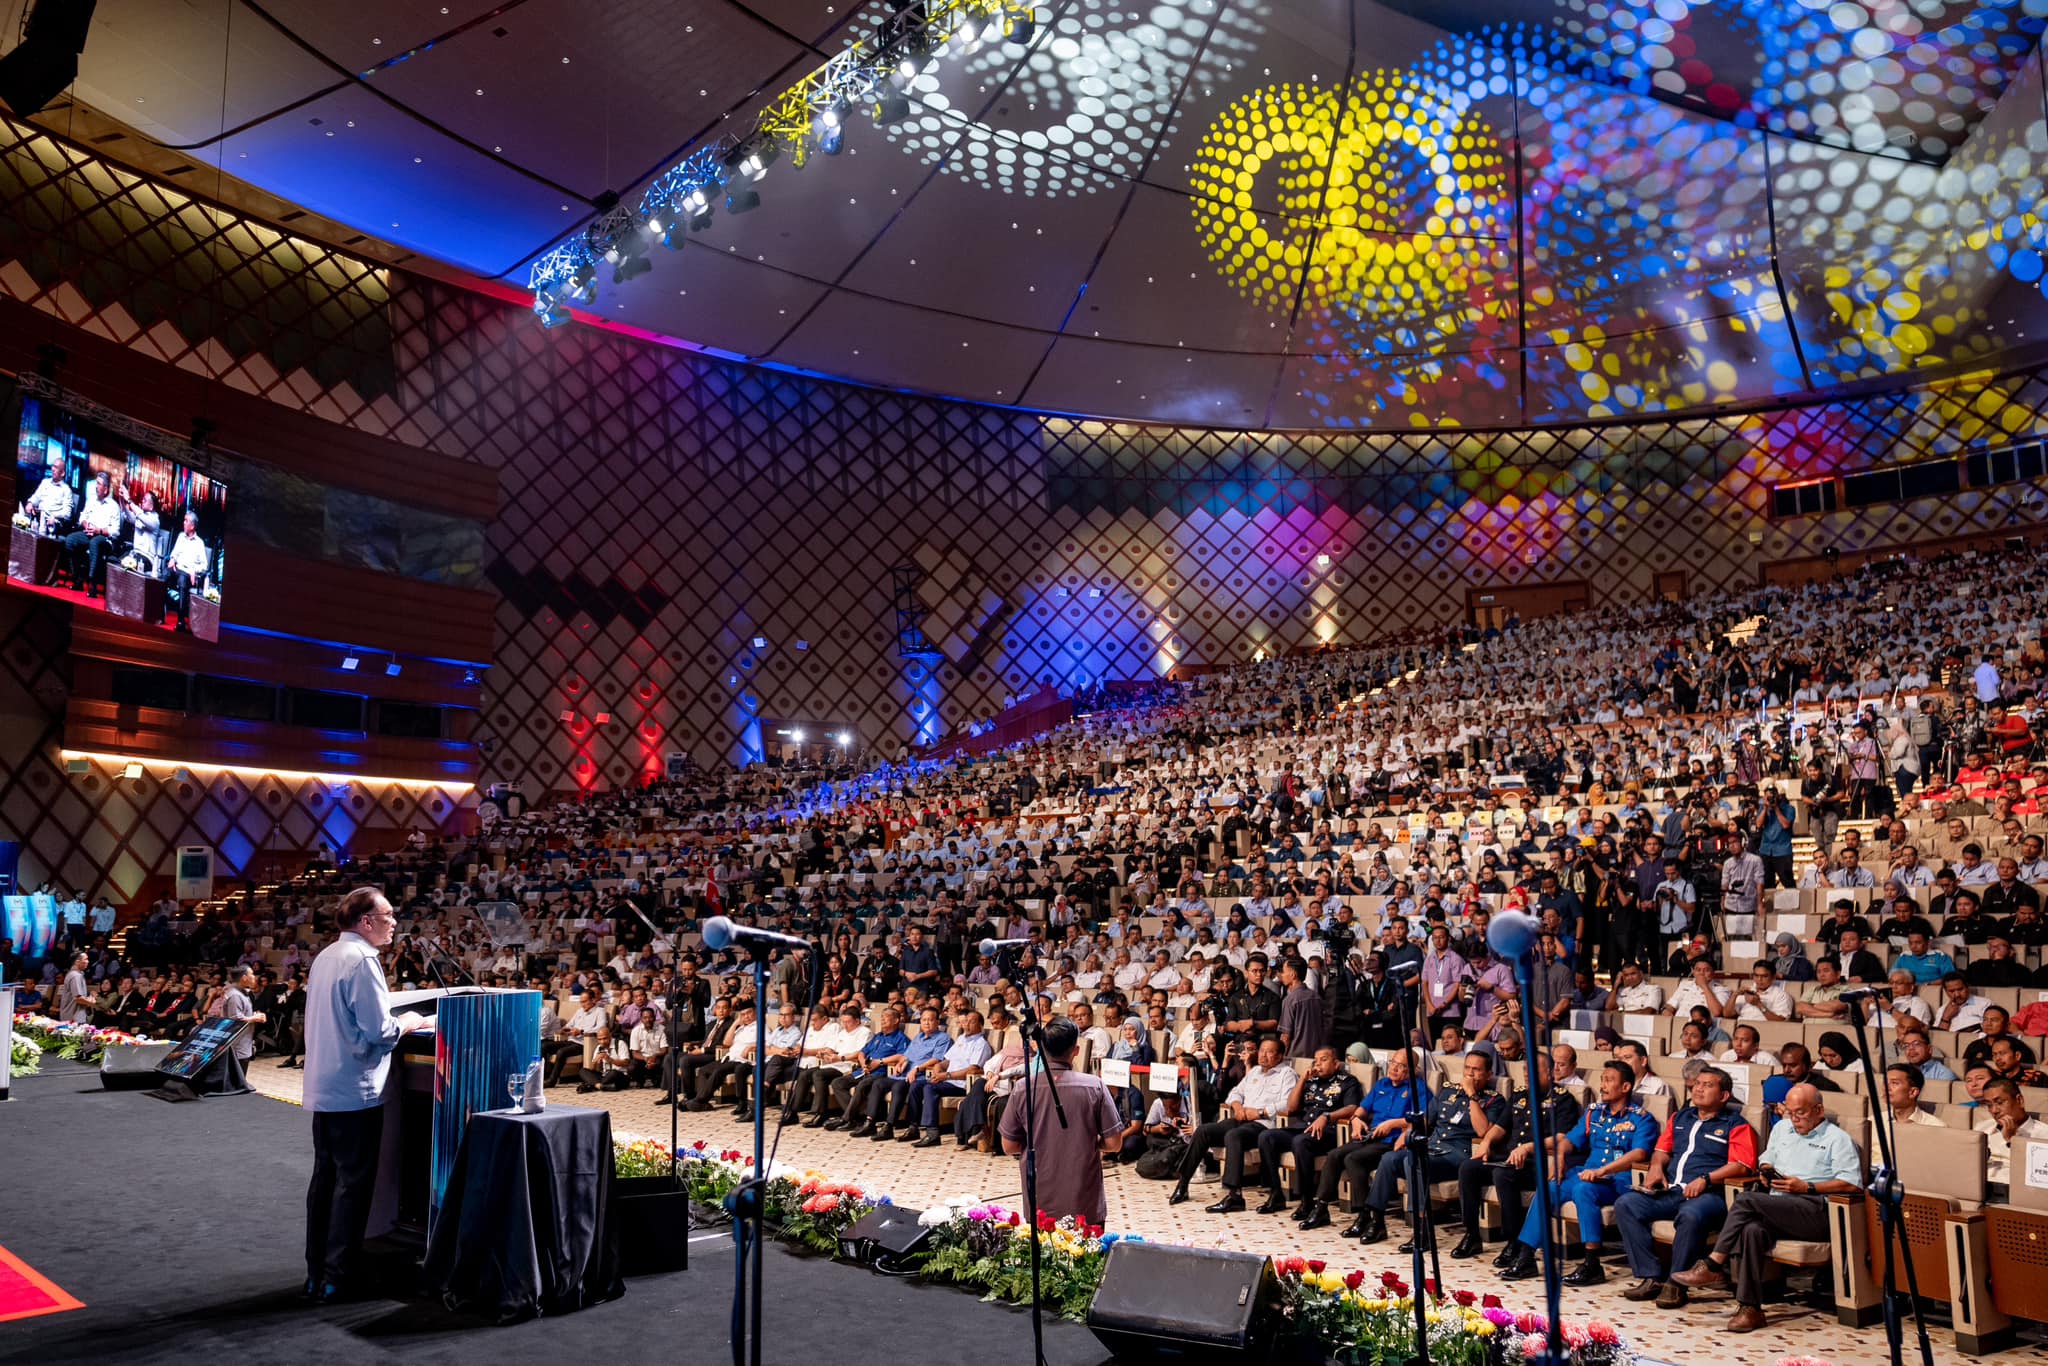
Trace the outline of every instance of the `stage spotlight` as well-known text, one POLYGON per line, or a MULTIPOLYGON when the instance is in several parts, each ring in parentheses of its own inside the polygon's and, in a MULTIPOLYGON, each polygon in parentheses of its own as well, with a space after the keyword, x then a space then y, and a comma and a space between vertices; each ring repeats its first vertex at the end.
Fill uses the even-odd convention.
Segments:
POLYGON ((341 670, 352 672, 357 670, 360 662, 358 657, 351 655, 346 655, 341 663, 341 670))
POLYGON ((571 276, 569 293, 580 302, 587 303, 594 302, 596 295, 596 262, 586 260, 578 266, 571 276))
POLYGON ((1035 19, 1029 12, 1012 18, 1007 27, 1006 36, 1008 42, 1027 47, 1031 44, 1035 36, 1035 19))
POLYGON ((800 729, 793 729, 790 733, 790 737, 794 742, 799 744, 803 743, 805 736, 805 732, 800 729))
POLYGON ((710 200, 705 188, 700 185, 693 186, 681 201, 685 213, 692 217, 710 212, 710 200))
POLYGON ((729 190, 725 203, 725 211, 732 215, 744 214, 758 208, 761 202, 759 194, 751 189, 729 190))
POLYGON ((879 99, 874 106, 874 117, 877 125, 886 126, 900 122, 908 118, 911 112, 909 100, 902 95, 896 94, 879 99))
POLYGON ((819 116, 819 122, 825 129, 837 129, 842 125, 847 107, 846 101, 842 98, 837 98, 823 110, 819 116))
POLYGON ((838 737, 838 743, 842 748, 852 746, 853 738, 850 732, 841 732, 838 737))
POLYGON ((78 75, 78 58, 84 48, 97 0, 38 0, 28 12, 21 42, 0 61, 0 101, 23 119, 36 113, 60 96, 78 75))
POLYGON ((844 129, 840 126, 835 124, 820 129, 817 141, 817 146, 820 153, 827 156, 837 156, 841 150, 844 129))
POLYGON ((645 254, 634 254, 625 257, 618 262, 613 273, 613 281, 615 285, 623 284, 649 272, 652 268, 651 260, 645 254))
POLYGON ((558 302, 552 302, 547 308, 538 311, 539 320, 544 328, 552 329, 570 321, 571 316, 568 310, 558 302))
POLYGON ((761 179, 779 156, 779 148, 774 142, 768 142, 749 151, 739 165, 740 172, 755 180, 761 179))

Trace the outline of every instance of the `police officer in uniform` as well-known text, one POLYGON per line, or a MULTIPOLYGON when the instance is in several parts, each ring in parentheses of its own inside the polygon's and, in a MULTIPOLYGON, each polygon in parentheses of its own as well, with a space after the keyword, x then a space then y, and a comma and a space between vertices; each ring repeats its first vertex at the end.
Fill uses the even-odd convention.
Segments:
POLYGON ((1410 1090, 1410 1072, 1415 1060, 1411 1050, 1396 1050, 1387 1054, 1387 1069, 1364 1095, 1348 1119, 1350 1139, 1324 1158, 1313 1202, 1306 1215, 1296 1215, 1304 1230, 1328 1226, 1331 1222, 1329 1207, 1336 1199, 1339 1183, 1347 1175, 1351 1181, 1353 1222, 1339 1236, 1355 1238, 1364 1230, 1362 1210, 1371 1179, 1378 1165, 1406 1129, 1411 1100, 1426 1113, 1433 1095, 1427 1086, 1418 1085, 1412 1098, 1410 1090))
MULTIPOLYGON (((1590 1107, 1573 1130, 1552 1139, 1560 1165, 1569 1151, 1584 1152, 1585 1158, 1551 1183, 1552 1206, 1560 1210, 1567 1201, 1575 1208, 1585 1257, 1580 1267, 1564 1277, 1564 1283, 1579 1286, 1599 1284, 1606 1278, 1599 1257, 1602 1234, 1602 1207, 1616 1203, 1630 1188, 1630 1171, 1647 1163, 1660 1129, 1654 1118, 1630 1099, 1636 1078, 1631 1065, 1613 1059, 1602 1069, 1599 1104, 1590 1107)), ((1502 1273, 1504 1280, 1529 1279, 1539 1274, 1535 1250, 1541 1243, 1540 1206, 1531 1206, 1517 1239, 1514 1258, 1502 1273)))
MULTIPOLYGON (((1460 1166, 1458 1177, 1464 1235, 1450 1255, 1457 1260, 1478 1256, 1484 1249, 1480 1216, 1484 1187, 1491 1185, 1500 1203, 1504 1227, 1518 1227, 1523 1217, 1523 1192, 1534 1190, 1532 1115, 1529 1093, 1525 1087, 1512 1102, 1504 1153, 1497 1153, 1493 1144, 1475 1144, 1473 1155, 1460 1166)), ((1542 1051, 1538 1055, 1540 1083, 1544 1097, 1543 1133, 1548 1137, 1571 1131, 1581 1118, 1581 1104, 1570 1092, 1553 1090, 1551 1055, 1542 1051)), ((1512 1260, 1515 1243, 1511 1238, 1496 1264, 1504 1267, 1512 1260)))
POLYGON ((1454 1178, 1481 1138, 1490 1144, 1505 1136, 1509 1102, 1494 1090, 1491 1056, 1481 1053, 1464 1054, 1461 1086, 1444 1090, 1432 1100, 1425 1118, 1426 1140, 1411 1132, 1403 1134, 1399 1147, 1380 1161, 1365 1208, 1359 1213, 1361 1245, 1380 1242, 1387 1236, 1384 1213, 1394 1197, 1395 1182, 1405 1175, 1414 1180, 1418 1146, 1426 1155, 1420 1179, 1430 1183, 1454 1178))
POLYGON ((1287 1207, 1281 1179, 1280 1155, 1290 1151, 1294 1154, 1297 1188, 1302 1194, 1297 1219, 1305 1218, 1313 1203, 1314 1180, 1317 1160, 1336 1146, 1345 1124, 1356 1113, 1364 1092, 1361 1082, 1344 1067, 1336 1048, 1325 1046, 1317 1050, 1294 1091, 1286 1110, 1290 1116, 1289 1126, 1268 1128, 1258 1137, 1257 1147, 1268 1187, 1267 1199, 1257 1210, 1263 1214, 1278 1213, 1287 1207))

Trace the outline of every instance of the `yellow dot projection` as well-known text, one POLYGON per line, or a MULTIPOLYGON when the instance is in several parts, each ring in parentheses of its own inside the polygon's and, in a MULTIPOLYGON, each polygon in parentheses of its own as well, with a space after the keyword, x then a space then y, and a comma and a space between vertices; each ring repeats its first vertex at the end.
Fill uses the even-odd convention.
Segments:
POLYGON ((1202 246, 1227 280, 1262 307, 1291 311, 1300 281, 1304 306, 1330 315, 1350 351, 1375 350, 1373 339, 1349 334, 1361 327, 1392 330, 1401 349, 1429 345, 1489 311, 1512 306, 1495 292, 1507 222, 1506 176, 1496 137, 1483 121, 1411 71, 1360 73, 1344 96, 1306 84, 1284 83, 1252 92, 1232 103, 1215 119, 1191 160, 1192 210, 1202 246))
POLYGON ((1263 306, 1285 311, 1292 308, 1305 257, 1313 241, 1339 113, 1335 94, 1306 84, 1287 83, 1251 92, 1228 105, 1213 123, 1191 159, 1192 206, 1202 247, 1237 289, 1263 306), (1262 213, 1257 195, 1261 177, 1270 170, 1275 174, 1274 195, 1262 213))

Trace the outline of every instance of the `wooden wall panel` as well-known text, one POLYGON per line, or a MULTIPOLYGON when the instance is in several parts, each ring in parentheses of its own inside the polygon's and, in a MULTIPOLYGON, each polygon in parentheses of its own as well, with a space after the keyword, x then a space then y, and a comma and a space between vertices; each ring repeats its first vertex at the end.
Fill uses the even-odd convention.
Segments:
POLYGON ((488 664, 493 658, 495 593, 421 582, 292 556, 230 538, 223 612, 225 623, 401 653, 488 664))
POLYGON ((284 725, 207 717, 73 697, 65 708, 63 743, 65 749, 179 763, 208 764, 313 773, 360 774, 443 783, 472 782, 478 769, 475 747, 467 742, 346 735, 284 725))

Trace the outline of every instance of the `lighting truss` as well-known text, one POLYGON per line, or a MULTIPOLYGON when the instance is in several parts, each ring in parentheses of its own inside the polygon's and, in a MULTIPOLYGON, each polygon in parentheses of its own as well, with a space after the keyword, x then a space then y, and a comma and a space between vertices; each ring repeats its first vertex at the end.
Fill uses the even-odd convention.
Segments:
POLYGON ((609 268, 614 284, 622 284, 647 270, 645 259, 656 243, 674 251, 711 222, 720 190, 735 184, 732 213, 760 203, 751 187, 778 158, 800 170, 815 153, 835 154, 847 123, 858 115, 881 122, 900 106, 909 82, 953 42, 1001 41, 1029 46, 1037 34, 1032 0, 889 0, 892 11, 876 28, 772 99, 749 132, 699 147, 652 182, 635 210, 611 204, 574 236, 535 262, 528 273, 534 311, 546 328, 569 321, 571 305, 590 305, 597 297, 600 273, 609 268))

